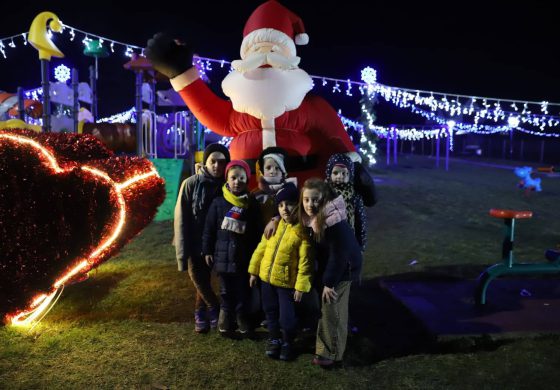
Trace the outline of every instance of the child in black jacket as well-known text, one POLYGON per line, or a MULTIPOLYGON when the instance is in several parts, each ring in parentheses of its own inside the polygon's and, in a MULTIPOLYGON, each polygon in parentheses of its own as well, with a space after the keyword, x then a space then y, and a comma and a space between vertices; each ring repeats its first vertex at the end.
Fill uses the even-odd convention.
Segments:
POLYGON ((247 271, 251 256, 257 245, 262 234, 262 226, 258 203, 247 191, 247 184, 250 177, 250 170, 248 164, 241 160, 233 160, 226 167, 226 182, 222 188, 223 196, 217 197, 211 204, 206 220, 202 242, 202 248, 207 264, 213 266, 218 275, 220 282, 220 292, 222 300, 218 324, 218 328, 221 333, 227 333, 233 330, 235 312, 238 330, 243 334, 250 332, 252 327, 248 319, 248 313, 250 301, 249 275, 247 271))

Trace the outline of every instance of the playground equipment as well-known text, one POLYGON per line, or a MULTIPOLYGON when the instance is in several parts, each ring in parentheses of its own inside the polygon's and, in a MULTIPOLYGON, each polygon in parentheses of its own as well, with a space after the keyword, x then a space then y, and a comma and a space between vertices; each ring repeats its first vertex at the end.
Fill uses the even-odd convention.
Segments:
POLYGON ((51 12, 43 12, 35 17, 30 28, 28 39, 32 46, 38 50, 41 63, 41 72, 42 86, 44 94, 43 105, 43 127, 45 132, 51 132, 50 111, 50 94, 49 89, 50 85, 49 80, 49 64, 52 56, 61 58, 65 56, 56 46, 49 37, 47 31, 47 21, 51 31, 58 32, 62 32, 62 24, 57 16, 51 12))
POLYGON ((136 77, 136 95, 134 113, 129 116, 118 114, 109 119, 110 123, 104 120, 97 123, 97 100, 96 85, 98 77, 98 60, 110 54, 102 39, 85 38, 85 48, 82 54, 94 58, 95 66, 90 66, 90 79, 88 83, 78 81, 78 73, 76 69, 71 69, 70 78, 57 78, 57 83, 49 81, 49 64, 52 57, 64 57, 63 53, 52 41, 48 29, 60 33, 62 25, 57 15, 51 12, 42 12, 34 18, 29 31, 28 40, 37 50, 41 61, 42 87, 26 91, 19 87, 18 94, 0 93, 0 120, 4 127, 14 126, 12 119, 18 118, 28 124, 18 123, 18 126, 36 129, 41 126, 43 132, 72 132, 82 134, 91 134, 102 140, 111 149, 119 154, 144 156, 154 159, 189 159, 192 173, 196 158, 200 159, 206 143, 221 141, 222 137, 217 136, 202 126, 189 111, 182 110, 185 104, 174 90, 156 91, 156 85, 161 76, 145 57, 133 54, 130 61, 124 64, 124 68, 133 71, 136 77), (167 114, 156 113, 156 109, 165 106, 167 114), (83 107, 83 103, 88 104, 90 111, 83 107))
POLYGON ((493 265, 487 268, 479 277, 475 293, 475 302, 478 306, 486 304, 486 295, 488 286, 492 280, 500 276, 507 275, 527 274, 556 273, 560 272, 560 251, 552 249, 545 251, 545 258, 549 260, 549 263, 520 263, 514 264, 513 248, 515 224, 515 219, 523 219, 532 218, 532 211, 521 211, 497 209, 491 209, 489 213, 492 217, 503 219, 505 226, 504 239, 502 245, 502 262, 493 265))
POLYGON ((541 184, 541 178, 534 178, 531 176, 532 172, 532 168, 528 166, 522 167, 517 167, 513 170, 515 174, 522 179, 519 183, 519 187, 524 189, 528 191, 534 191, 538 192, 542 191, 541 184))
POLYGON ((28 99, 24 99, 23 94, 23 89, 18 87, 18 93, 16 94, 7 92, 0 90, 0 120, 5 119, 18 117, 18 118, 23 120, 25 115, 29 116, 35 119, 41 117, 43 109, 41 102, 37 100, 28 99))
POLYGON ((543 173, 553 174, 554 173, 558 173, 560 172, 560 168, 552 166, 548 166, 546 167, 538 167, 537 170, 538 172, 543 173))
POLYGON ((104 58, 109 56, 109 52, 107 48, 103 44, 101 40, 90 40, 92 41, 87 41, 84 49, 83 54, 87 56, 94 57, 95 60, 94 67, 90 67, 90 82, 92 95, 92 99, 91 110, 94 120, 98 118, 97 109, 97 92, 98 68, 99 68, 98 61, 99 58, 104 58))

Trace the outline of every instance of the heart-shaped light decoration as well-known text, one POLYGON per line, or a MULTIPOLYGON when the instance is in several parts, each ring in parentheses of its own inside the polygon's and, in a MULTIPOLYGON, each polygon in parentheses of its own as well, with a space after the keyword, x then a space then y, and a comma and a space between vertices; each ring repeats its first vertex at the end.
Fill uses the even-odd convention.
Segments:
POLYGON ((89 271, 111 257, 151 221, 165 196, 164 183, 151 163, 146 159, 134 157, 116 157, 93 137, 69 134, 39 134, 18 130, 0 130, 0 314, 10 324, 27 324, 37 320, 51 304, 52 300, 65 284, 83 279, 89 271))

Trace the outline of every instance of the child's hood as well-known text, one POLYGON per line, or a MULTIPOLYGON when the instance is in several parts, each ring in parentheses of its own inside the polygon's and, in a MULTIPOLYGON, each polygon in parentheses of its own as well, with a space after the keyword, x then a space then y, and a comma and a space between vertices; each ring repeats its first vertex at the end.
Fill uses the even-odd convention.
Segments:
POLYGON ((354 165, 350 157, 345 154, 339 153, 332 155, 329 159, 327 163, 326 172, 326 181, 330 182, 331 173, 335 165, 339 164, 343 165, 347 167, 349 172, 349 182, 353 182, 354 178, 354 165))

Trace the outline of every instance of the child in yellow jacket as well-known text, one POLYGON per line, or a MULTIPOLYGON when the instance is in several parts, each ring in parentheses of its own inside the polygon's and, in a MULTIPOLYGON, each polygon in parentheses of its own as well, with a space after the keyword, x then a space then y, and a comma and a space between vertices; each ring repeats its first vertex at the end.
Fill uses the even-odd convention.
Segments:
POLYGON ((251 288, 255 286, 260 277, 263 309, 265 313, 269 335, 266 348, 266 356, 273 358, 279 358, 283 360, 292 360, 292 346, 297 330, 297 321, 295 313, 295 302, 300 302, 303 295, 311 290, 312 267, 311 250, 310 244, 297 221, 296 209, 299 195, 297 188, 293 183, 287 183, 276 193, 276 201, 281 219, 278 227, 274 235, 268 239, 263 235, 262 239, 252 256, 249 266, 251 288))

